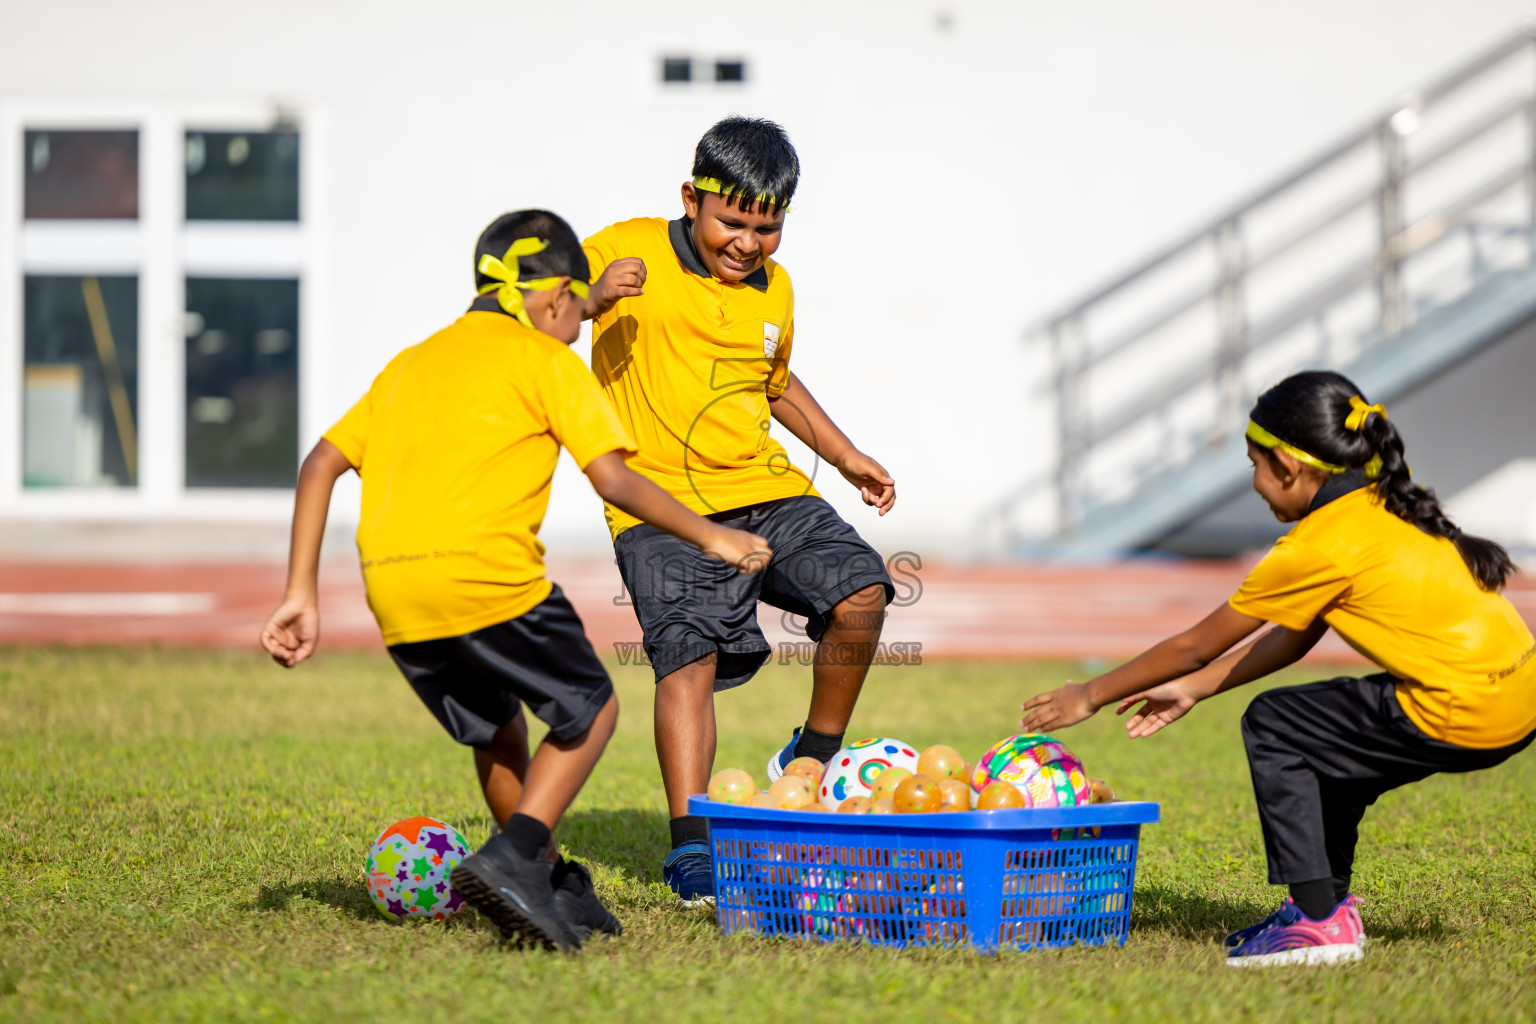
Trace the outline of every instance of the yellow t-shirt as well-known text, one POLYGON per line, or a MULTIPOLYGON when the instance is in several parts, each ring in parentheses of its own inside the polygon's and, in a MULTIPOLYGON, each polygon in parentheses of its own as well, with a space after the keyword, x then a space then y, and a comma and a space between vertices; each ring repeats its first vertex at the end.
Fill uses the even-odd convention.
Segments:
POLYGON ((1308 513, 1255 567, 1229 602, 1238 612, 1300 631, 1320 616, 1353 648, 1398 679, 1397 696, 1407 716, 1429 736, 1464 747, 1488 749, 1514 743, 1536 727, 1536 641, 1512 604, 1501 595, 1481 589, 1450 540, 1425 533, 1386 510, 1372 488, 1365 486, 1308 513))
POLYGON ((325 436, 357 469, 363 482, 357 542, 369 601, 387 645, 456 636, 517 617, 543 601, 550 592, 537 533, 546 512, 559 449, 562 444, 582 468, 607 451, 633 451, 633 444, 581 359, 564 344, 499 312, 469 312, 443 331, 397 355, 377 377, 369 391, 325 436))
MULTIPOLYGON (((708 514, 766 501, 816 493, 808 476, 792 464, 782 446, 770 436, 770 398, 778 398, 788 384, 793 332, 793 293, 788 273, 771 259, 743 283, 724 282, 705 273, 681 222, 653 218, 622 221, 584 241, 594 280, 615 259, 639 256, 648 268, 643 296, 623 299, 593 324, 592 371, 639 448, 628 464, 698 514, 708 514)), ((639 521, 609 504, 604 510, 614 538, 639 521)))

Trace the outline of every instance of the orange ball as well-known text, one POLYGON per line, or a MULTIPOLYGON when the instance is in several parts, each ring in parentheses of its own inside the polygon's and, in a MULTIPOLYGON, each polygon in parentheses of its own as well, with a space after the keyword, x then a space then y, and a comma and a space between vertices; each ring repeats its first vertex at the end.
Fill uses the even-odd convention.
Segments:
POLYGON ((830 809, 821 804, 819 801, 814 800, 809 804, 798 809, 804 812, 827 813, 833 813, 830 809))
POLYGON ((890 814, 895 812, 895 807, 894 802, 890 797, 872 801, 866 813, 873 814, 890 814))
POLYGON ((1024 794, 1010 783, 1000 780, 991 783, 980 793, 977 810, 987 810, 1013 808, 1020 808, 1026 805, 1024 794))
POLYGON ((929 813, 938 811, 941 804, 941 795, 936 781, 929 776, 918 774, 904 779, 898 784, 893 799, 895 810, 899 813, 929 813))
POLYGON ((815 789, 811 781, 800 775, 783 775, 769 786, 768 794, 778 800, 778 805, 781 809, 794 810, 802 809, 815 800, 815 789))
POLYGON ((1113 788, 1105 781, 1091 776, 1088 781, 1090 786, 1092 804, 1113 802, 1116 798, 1113 788))
POLYGON ((825 766, 814 758, 808 757, 797 757, 784 768, 783 775, 798 775, 809 779, 813 786, 818 786, 825 771, 825 766))
POLYGON ((939 810, 945 812, 969 811, 971 807, 970 799, 971 789, 967 783, 957 779, 941 779, 938 784, 941 800, 939 810))
POLYGON ((776 797, 766 792, 760 792, 753 795, 747 803, 752 807, 768 809, 780 809, 779 801, 776 797))
POLYGON ((737 768, 727 768, 715 774, 709 781, 708 794, 711 801, 736 804, 746 804, 757 791, 755 781, 749 773, 737 768))
POLYGON ((915 774, 908 769, 894 766, 885 769, 875 778, 871 796, 875 800, 894 798, 896 788, 903 780, 911 777, 915 774))
POLYGON ((939 782, 946 778, 963 779, 964 759, 954 748, 941 744, 928 747, 920 754, 916 769, 917 775, 925 775, 939 782))
POLYGON ((869 796, 850 796, 842 801, 837 808, 837 813, 863 814, 868 813, 873 801, 869 796))

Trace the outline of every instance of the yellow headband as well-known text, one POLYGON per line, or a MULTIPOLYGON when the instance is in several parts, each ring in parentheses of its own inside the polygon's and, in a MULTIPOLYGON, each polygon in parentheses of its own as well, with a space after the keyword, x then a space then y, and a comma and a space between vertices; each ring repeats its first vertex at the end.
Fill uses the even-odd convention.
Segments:
POLYGON ((1360 395, 1355 395, 1350 398, 1351 411, 1346 418, 1345 425, 1347 429, 1358 432, 1362 430, 1369 415, 1373 413, 1379 415, 1385 419, 1386 415, 1384 406, 1380 404, 1367 404, 1360 395))
MULTIPOLYGON (((699 176, 695 176, 692 180, 692 184, 697 189, 727 196, 726 187, 719 179, 699 176)), ((757 203, 766 205, 781 206, 774 197, 763 194, 759 194, 754 198, 757 203)), ((786 203, 781 207, 784 212, 789 212, 790 207, 786 203)), ((741 198, 746 198, 739 193, 731 193, 741 198)))
MULTIPOLYGON (((1245 434, 1247 438, 1263 448, 1285 452, 1300 462, 1313 467, 1331 475, 1337 475, 1347 472, 1349 467, 1332 464, 1318 458, 1284 441, 1250 419, 1245 434)), ((1373 479, 1380 473, 1382 462, 1380 456, 1373 456, 1363 467, 1367 477, 1373 479)))
MULTIPOLYGON (((493 282, 479 287, 477 294, 485 295, 496 291, 498 303, 502 309, 528 327, 534 327, 524 305, 522 290, 551 290, 558 286, 563 277, 548 277, 521 281, 518 258, 541 253, 550 246, 548 240, 526 237, 514 241, 500 259, 490 254, 483 254, 476 269, 480 274, 492 278, 493 282)), ((589 284, 571 278, 568 287, 578 298, 585 299, 589 293, 589 284)))

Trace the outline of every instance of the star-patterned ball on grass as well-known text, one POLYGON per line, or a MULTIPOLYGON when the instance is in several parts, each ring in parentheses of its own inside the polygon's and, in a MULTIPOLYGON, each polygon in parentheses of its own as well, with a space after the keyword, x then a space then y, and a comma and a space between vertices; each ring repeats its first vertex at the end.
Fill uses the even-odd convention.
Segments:
POLYGON ((414 817, 399 821, 386 828, 373 845, 365 863, 368 891, 380 913, 392 920, 446 920, 455 917, 467 905, 448 882, 451 871, 469 852, 468 844, 460 833, 451 826, 431 817, 414 817))

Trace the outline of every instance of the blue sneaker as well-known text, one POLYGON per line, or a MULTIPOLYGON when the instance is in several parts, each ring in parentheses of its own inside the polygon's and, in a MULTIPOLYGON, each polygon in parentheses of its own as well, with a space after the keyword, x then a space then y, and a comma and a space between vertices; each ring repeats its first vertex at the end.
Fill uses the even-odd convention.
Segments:
POLYGON ((770 757, 766 769, 767 777, 770 784, 781 777, 789 763, 795 759, 795 751, 802 729, 801 727, 796 727, 788 744, 780 751, 770 757))
POLYGON ((663 863, 663 880, 678 895, 684 907, 694 907, 702 905, 715 905, 715 894, 712 858, 707 843, 700 841, 690 841, 673 849, 663 863))

